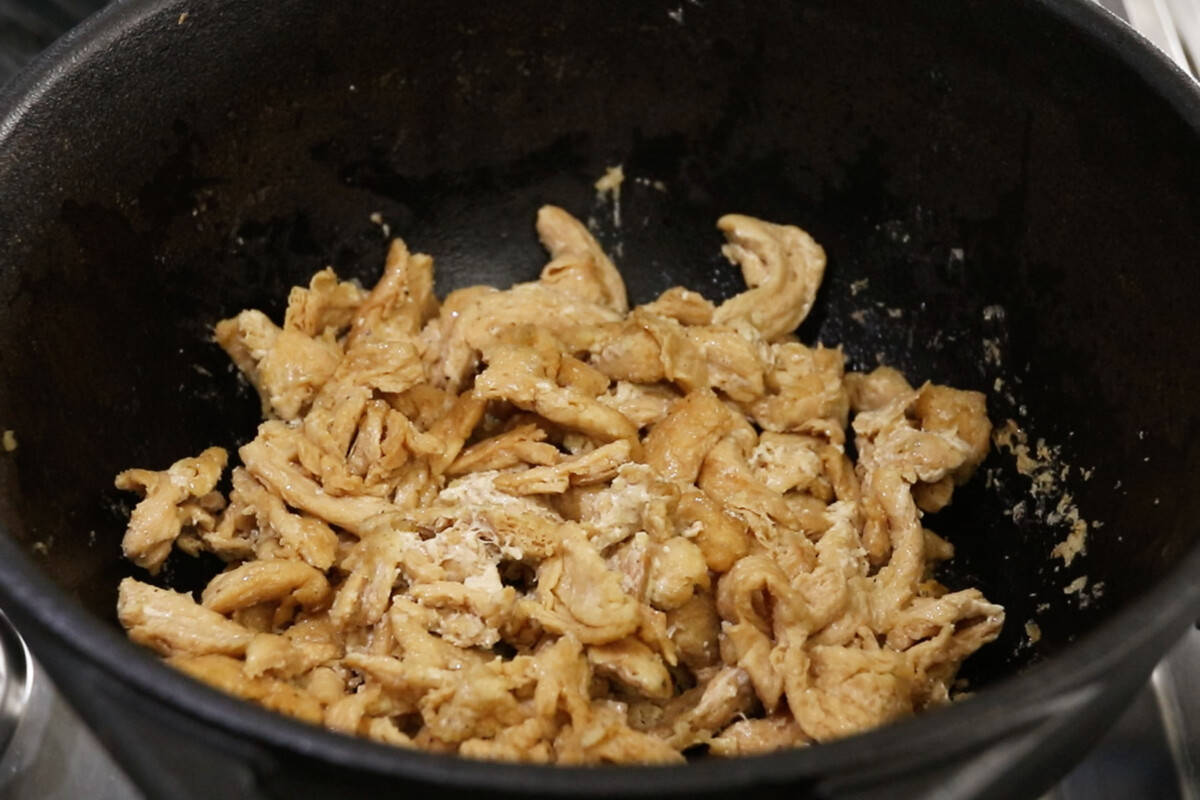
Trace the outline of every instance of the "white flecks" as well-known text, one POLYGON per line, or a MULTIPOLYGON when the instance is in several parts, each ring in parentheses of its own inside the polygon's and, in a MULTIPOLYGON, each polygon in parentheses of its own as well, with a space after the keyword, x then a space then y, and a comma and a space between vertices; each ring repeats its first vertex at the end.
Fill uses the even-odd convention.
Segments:
POLYGON ((1078 597, 1078 604, 1080 608, 1086 608, 1094 602, 1098 601, 1104 594, 1104 582, 1100 581, 1091 586, 1090 590, 1086 591, 1080 591, 1078 597))
POLYGON ((1062 486, 1071 472, 1071 466, 1061 460, 1061 447, 1050 445, 1041 437, 1031 449, 1025 432, 1014 420, 1010 419, 993 431, 993 442, 998 450, 1012 454, 1017 472, 1030 480, 1029 498, 1033 507, 1027 509, 1023 500, 1009 511, 1016 523, 1027 513, 1033 518, 1050 526, 1067 529, 1066 537, 1052 548, 1051 555, 1061 559, 1064 565, 1070 565, 1077 556, 1085 553, 1089 530, 1094 526, 1082 517, 1071 493, 1062 486))
POLYGON ((684 10, 682 6, 680 6, 672 10, 667 10, 667 15, 671 20, 680 25, 684 25, 684 10))
POLYGON ((869 278, 865 277, 859 280, 853 281, 850 285, 851 296, 856 296, 861 292, 867 289, 869 285, 869 278))
POLYGON ((905 230, 905 222, 893 219, 876 225, 875 229, 881 231, 891 241, 895 243, 906 244, 910 241, 911 237, 909 233, 905 230))
POLYGON ((385 238, 390 238, 390 225, 384 221, 382 214, 377 211, 370 213, 368 218, 371 223, 380 228, 381 235, 385 238))
POLYGON ((642 177, 633 178, 634 183, 638 185, 649 187, 659 192, 666 193, 667 187, 663 181, 642 177))
POLYGON ((1001 365, 1002 358, 998 339, 986 338, 982 340, 984 362, 990 365, 997 366, 1001 365))

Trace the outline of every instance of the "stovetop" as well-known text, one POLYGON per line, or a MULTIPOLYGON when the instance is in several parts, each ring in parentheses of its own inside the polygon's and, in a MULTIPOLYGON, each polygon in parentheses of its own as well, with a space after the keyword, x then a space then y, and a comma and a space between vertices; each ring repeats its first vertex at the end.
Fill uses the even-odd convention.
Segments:
POLYGON ((1041 800, 1104 800, 1108 798, 1155 798, 1159 800, 1200 800, 1200 638, 1200 629, 1193 627, 1155 669, 1150 680, 1115 726, 1061 784, 1041 800))
MULTIPOLYGON (((1193 629, 1157 667, 1150 681, 1117 724, 1061 784, 1041 800, 1104 800, 1108 798, 1160 798, 1164 800, 1200 800, 1200 629, 1193 629)), ((69 28, 104 5, 104 0, 0 0, 0 84, 69 28)), ((115 770, 72 712, 55 696, 46 676, 34 673, 50 694, 42 696, 43 712, 56 720, 45 728, 43 747, 61 748, 66 742, 77 770, 115 770)), ((123 800, 139 796, 119 774, 89 778, 87 783, 71 785, 59 775, 52 790, 32 772, 24 777, 8 784, 0 793, 15 800, 65 800, 76 797, 81 784, 101 791, 106 800, 123 800)), ((1127 18, 1122 0, 1096 0, 1123 18, 1127 18)), ((37 770, 38 758, 30 758, 26 770, 37 770)), ((0 771, 4 771, 11 758, 0 760, 0 771)))

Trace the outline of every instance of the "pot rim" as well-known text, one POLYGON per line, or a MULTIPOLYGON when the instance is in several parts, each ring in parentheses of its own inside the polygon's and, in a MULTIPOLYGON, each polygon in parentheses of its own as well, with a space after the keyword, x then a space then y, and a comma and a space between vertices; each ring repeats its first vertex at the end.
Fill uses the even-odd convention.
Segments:
MULTIPOLYGON (((62 644, 115 680, 207 725, 310 758, 399 779, 410 778, 466 789, 557 792, 591 796, 663 794, 727 789, 752 782, 804 780, 872 765, 951 756, 998 736, 1022 732, 1063 709, 1057 699, 1100 684, 1131 652, 1181 630, 1200 614, 1200 542, 1155 585, 1059 653, 991 685, 967 700, 842 740, 773 754, 666 767, 629 766, 561 767, 486 762, 395 748, 310 726, 218 692, 170 668, 80 607, 46 576, 6 532, 0 536, 0 597, 62 644)), ((122 37, 163 15, 175 16, 185 10, 186 0, 130 0, 109 5, 64 36, 0 90, 0 151, 28 111, 54 92, 56 84, 110 51, 122 37)), ((1133 71, 1181 117, 1200 141, 1200 88, 1171 60, 1097 4, 1075 0, 1029 0, 1029 5, 1064 22, 1133 71)))

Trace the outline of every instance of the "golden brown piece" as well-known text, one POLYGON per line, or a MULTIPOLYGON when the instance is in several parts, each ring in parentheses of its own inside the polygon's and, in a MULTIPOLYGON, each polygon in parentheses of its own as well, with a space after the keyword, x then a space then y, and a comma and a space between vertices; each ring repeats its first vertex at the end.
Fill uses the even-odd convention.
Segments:
POLYGON ((541 281, 549 285, 560 287, 566 294, 575 294, 588 301, 608 307, 621 315, 628 310, 625 287, 621 275, 591 234, 578 220, 560 208, 548 205, 541 208, 537 216, 536 226, 539 237, 552 259, 542 272, 541 281))
POLYGON ((804 744, 809 740, 799 725, 789 714, 779 714, 763 718, 741 719, 728 726, 721 734, 709 742, 710 752, 717 756, 727 757, 762 754, 804 744))
POLYGON ((558 385, 556 378, 561 355, 552 348, 552 335, 547 329, 529 325, 525 331, 529 338, 525 341, 513 338, 489 346, 484 355, 488 367, 476 377, 474 395, 483 400, 502 400, 543 417, 551 422, 603 441, 637 438, 637 430, 631 422, 618 412, 578 389, 558 385))
POLYGON ((619 641, 590 647, 587 651, 589 661, 598 674, 609 676, 626 686, 633 691, 646 697, 656 699, 669 699, 673 692, 672 681, 664 663, 649 647, 635 638, 628 637, 619 641))
POLYGON ((504 469, 522 464, 549 466, 558 462, 560 454, 553 445, 544 442, 547 434, 544 429, 532 423, 517 427, 464 449, 445 471, 449 477, 471 472, 504 469))
POLYGON ((242 662, 227 656, 214 654, 197 656, 179 655, 169 657, 168 664, 223 691, 258 703, 269 709, 292 716, 310 723, 319 723, 323 717, 321 704, 314 698, 286 682, 266 677, 252 677, 246 674, 242 662))
POLYGON ((377 284, 355 310, 347 340, 351 347, 362 339, 392 340, 417 333, 426 321, 436 315, 438 306, 433 290, 433 260, 425 254, 411 255, 402 241, 398 239, 392 242, 386 258, 383 275, 377 284))
MULTIPOLYGON (((291 512, 279 496, 268 490, 242 467, 234 469, 232 477, 231 507, 244 508, 253 516, 259 534, 251 545, 258 558, 284 557, 289 558, 299 557, 302 561, 320 570, 328 570, 334 562, 338 543, 337 535, 330 526, 319 518, 291 512)), ((206 538, 208 546, 224 558, 232 542, 216 542, 206 538)), ((235 513, 227 513, 221 523, 238 523, 235 513)), ((227 554, 237 558, 247 557, 236 549, 227 554)))
POLYGON ((772 368, 766 379, 767 394, 752 401, 746 408, 747 414, 763 429, 776 432, 823 433, 830 427, 840 431, 845 427, 849 404, 843 381, 843 358, 840 349, 808 348, 794 341, 770 346, 772 368))
POLYGON ((712 448, 732 427, 731 413, 710 390, 693 391, 673 406, 667 417, 653 427, 645 440, 644 461, 668 480, 685 484, 695 483, 705 457, 712 448))
POLYGON ((740 319, 748 320, 769 341, 774 341, 794 331, 810 311, 823 275, 826 261, 823 249, 804 231, 793 226, 775 224, 743 215, 731 214, 722 217, 717 224, 729 241, 721 250, 731 262, 739 265, 749 290, 722 303, 712 316, 715 323, 727 323, 740 319))
POLYGON ((126 470, 115 477, 116 488, 141 493, 144 497, 133 510, 122 545, 125 557, 153 572, 158 571, 185 526, 192 526, 210 530, 216 525, 215 515, 224 505, 223 498, 212 493, 227 461, 227 451, 216 447, 207 449, 197 457, 182 459, 163 472, 136 469, 126 470))
POLYGON ((374 496, 365 494, 357 496, 334 496, 329 493, 295 461, 300 443, 295 440, 301 435, 296 431, 269 422, 262 425, 258 437, 240 449, 239 453, 247 470, 262 483, 279 495, 284 502, 331 524, 353 531, 362 530, 372 517, 395 510, 394 504, 374 496))
POLYGON ((460 392, 479 363, 480 354, 509 328, 532 324, 543 326, 554 335, 566 337, 583 326, 596 326, 620 321, 620 314, 610 308, 566 294, 551 286, 537 282, 517 285, 503 292, 483 287, 461 290, 447 298, 441 316, 428 324, 422 332, 429 358, 436 359, 426 366, 431 382, 455 392, 460 392))
POLYGON ((538 570, 537 603, 526 606, 538 622, 548 629, 563 633, 570 632, 584 644, 603 644, 613 642, 635 631, 639 623, 638 602, 624 590, 619 575, 609 568, 581 532, 575 531, 563 537, 562 554, 543 561, 538 570))
POLYGON ((646 311, 659 316, 671 318, 687 326, 702 326, 710 324, 716 307, 700 294, 682 287, 674 287, 662 293, 656 300, 640 307, 646 311))
POLYGON ((710 569, 719 572, 725 572, 749 551, 750 545, 747 523, 736 517, 706 493, 695 488, 688 488, 683 491, 675 511, 675 518, 684 535, 693 538, 701 550, 710 569))
POLYGON ((341 357, 340 346, 330 337, 313 338, 293 329, 276 327, 261 311, 247 310, 232 319, 219 322, 215 329, 215 338, 260 394, 264 412, 285 419, 295 419, 303 413, 317 392, 334 373, 341 357))
POLYGON ((254 636, 253 632, 239 625, 220 614, 195 603, 189 595, 155 587, 126 577, 119 586, 117 616, 134 641, 152 648, 165 655, 176 653, 207 654, 211 653, 242 654, 254 636))
POLYGON ((662 384, 643 385, 620 380, 607 393, 598 397, 599 402, 609 406, 620 413, 641 429, 661 421, 667 416, 674 401, 680 397, 679 393, 672 388, 662 384))
POLYGON ((525 471, 498 476, 495 481, 497 488, 514 495, 543 494, 558 494, 566 491, 569 486, 584 486, 607 482, 616 476, 620 467, 629 461, 632 453, 632 446, 628 440, 621 440, 603 445, 580 455, 562 459, 557 465, 533 467, 525 471))
POLYGON ((217 447, 158 471, 128 470, 116 485, 142 494, 122 546, 130 560, 155 572, 175 545, 190 556, 208 551, 227 563, 195 599, 128 578, 119 588, 118 617, 130 636, 187 673, 230 694, 326 728, 396 746, 473 758, 567 764, 683 762, 683 751, 705 744, 716 757, 819 744, 946 702, 961 661, 999 634, 1004 612, 974 589, 948 590, 930 578, 932 565, 953 556, 953 545, 924 527, 921 513, 943 507, 985 456, 990 432, 983 395, 927 384, 916 389, 895 369, 845 375, 841 349, 802 345, 792 334, 814 303, 825 261, 823 250, 798 228, 735 215, 721 218, 726 256, 741 267, 748 289, 718 306, 680 286, 631 311, 620 274, 583 223, 550 205, 539 211, 536 230, 550 257, 538 280, 504 289, 467 286, 438 301, 433 290, 433 260, 393 241, 379 281, 368 291, 326 269, 291 292, 282 327, 253 309, 217 324, 217 340, 261 395, 265 420, 240 451, 227 498, 216 490, 227 456, 217 447), (853 414, 854 450, 845 440, 853 414))
POLYGON ((736 321, 728 325, 713 325, 690 327, 686 335, 705 361, 710 385, 735 401, 745 403, 751 402, 763 395, 766 390, 765 380, 767 369, 763 358, 769 354, 756 328, 742 321, 736 321))
POLYGON ((236 610, 269 602, 315 608, 324 602, 330 594, 330 588, 323 572, 301 561, 272 559, 247 562, 213 578, 203 592, 202 605, 224 615, 236 610))
POLYGON ((314 274, 308 287, 293 287, 289 295, 284 324, 284 329, 292 329, 311 337, 328 333, 335 336, 349 327, 355 315, 368 293, 353 282, 340 282, 332 268, 328 267, 314 274))
POLYGON ((598 370, 612 379, 647 384, 663 381, 674 382, 684 393, 709 386, 709 374, 705 356, 689 336, 687 330, 675 320, 650 313, 643 307, 638 307, 621 323, 598 328, 587 337, 592 362, 598 370))

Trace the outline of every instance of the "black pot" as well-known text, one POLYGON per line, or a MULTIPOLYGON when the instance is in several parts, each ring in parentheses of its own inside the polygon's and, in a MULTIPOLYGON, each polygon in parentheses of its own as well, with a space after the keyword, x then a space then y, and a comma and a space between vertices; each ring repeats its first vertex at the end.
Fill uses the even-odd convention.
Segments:
MULTIPOLYGON (((727 2, 557 3, 139 2, 114 4, 53 48, 0 95, 0 424, 16 432, 17 450, 0 456, 0 599, 58 683, 151 797, 302 797, 385 791, 400 795, 702 795, 785 789, 794 796, 1025 796, 1051 785, 1112 721, 1166 648, 1200 612, 1199 361, 1194 354, 1200 293, 1200 91, 1153 50, 1089 3, 1055 0, 727 2), (288 288, 327 263, 372 283, 386 246, 373 212, 414 247, 438 257, 439 289, 533 277, 540 261, 532 214, 545 201, 593 218, 640 302, 676 282, 722 296, 737 290, 737 276, 718 256, 717 215, 732 210, 803 225, 830 253, 828 277, 802 338, 844 344, 852 366, 894 363, 910 375, 988 391, 993 420, 1013 419, 1055 449, 1060 490, 1038 507, 1010 454, 995 452, 951 507, 927 523, 958 546, 944 583, 976 586, 1009 610, 1005 633, 964 668, 976 695, 951 707, 847 740, 773 756, 663 768, 541 768, 470 762, 398 750, 317 730, 226 697, 173 672, 125 640, 114 620, 116 582, 134 569, 119 558, 127 500, 110 487, 114 473, 131 465, 160 467, 213 443, 232 446, 251 437, 259 408, 208 336, 213 321, 251 306, 279 313, 288 288), (1051 512, 1064 490, 1092 526, 1085 552, 1067 566, 1050 552, 1066 532, 1051 512), (627 172, 618 228, 591 183, 616 162, 627 172), (1031 644, 1024 622, 1037 623, 1042 638, 1031 644)), ((174 556, 167 577, 176 588, 198 587, 215 565, 174 556)))

